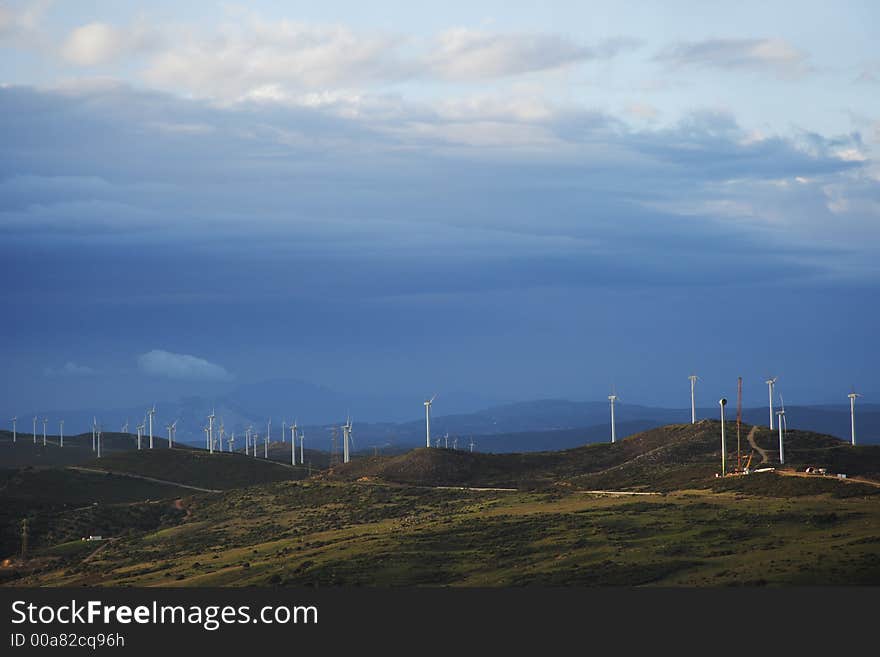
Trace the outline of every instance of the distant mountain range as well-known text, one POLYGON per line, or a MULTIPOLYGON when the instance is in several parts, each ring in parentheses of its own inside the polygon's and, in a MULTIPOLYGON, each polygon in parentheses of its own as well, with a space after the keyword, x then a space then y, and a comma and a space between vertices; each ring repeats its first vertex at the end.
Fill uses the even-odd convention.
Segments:
MULTIPOLYGON (((312 448, 330 450, 332 425, 340 425, 350 411, 354 424, 354 446, 356 451, 404 449, 425 444, 424 416, 421 396, 352 395, 289 378, 246 385, 215 399, 196 396, 158 403, 153 428, 154 435, 167 435, 166 426, 177 419, 177 441, 204 446, 206 417, 214 409, 218 428, 222 419, 227 435, 233 432, 240 437, 249 425, 264 437, 270 416, 272 440, 281 441, 282 424, 297 418, 312 448)), ((544 400, 499 404, 490 399, 475 399, 467 395, 441 393, 434 407, 431 426, 433 439, 448 435, 450 448, 455 440, 459 449, 467 449, 472 437, 477 443, 476 450, 499 452, 562 449, 610 439, 609 403, 544 400)), ((17 413, 19 433, 30 435, 33 416, 49 418, 49 434, 57 434, 57 419, 64 418, 67 435, 89 431, 94 416, 109 431, 119 431, 127 419, 130 433, 134 434, 148 407, 139 408, 117 409, 88 409, 21 413, 6 408, 6 419, 17 413)), ((789 427, 824 433, 848 440, 850 436, 849 405, 790 406, 785 409, 789 427)), ((618 402, 615 408, 617 431, 619 438, 654 427, 690 421, 690 409, 659 408, 618 402)), ((857 409, 857 437, 860 444, 880 443, 880 405, 860 403, 857 409)), ((742 419, 748 424, 768 424, 768 408, 745 408, 742 419)), ((715 407, 697 409, 698 418, 716 418, 719 410, 715 407)), ((735 420, 735 412, 732 408, 728 419, 735 420)))

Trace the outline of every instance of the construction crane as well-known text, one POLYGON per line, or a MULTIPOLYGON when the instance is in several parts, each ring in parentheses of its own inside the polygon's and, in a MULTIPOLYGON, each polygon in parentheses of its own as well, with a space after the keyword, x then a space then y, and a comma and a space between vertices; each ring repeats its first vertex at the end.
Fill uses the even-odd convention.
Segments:
POLYGON ((738 377, 737 390, 737 469, 742 472, 741 443, 741 434, 742 412, 742 377, 738 377))

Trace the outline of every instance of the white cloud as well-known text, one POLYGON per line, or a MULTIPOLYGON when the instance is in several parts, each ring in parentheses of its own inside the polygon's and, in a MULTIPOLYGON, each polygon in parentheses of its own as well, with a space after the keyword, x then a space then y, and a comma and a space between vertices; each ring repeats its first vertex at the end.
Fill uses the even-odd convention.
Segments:
POLYGON ((730 70, 750 70, 767 72, 782 78, 791 78, 800 77, 810 71, 807 55, 784 40, 775 38, 763 39, 710 39, 701 41, 677 43, 659 53, 655 59, 668 62, 676 66, 705 66, 730 70))
POLYGON ((44 369, 44 374, 50 377, 75 376, 91 376, 97 374, 97 371, 93 368, 70 361, 69 361, 59 368, 48 367, 44 369))
POLYGON ((584 46, 559 35, 534 33, 502 34, 462 28, 444 31, 437 38, 428 57, 430 62, 429 69, 442 78, 457 80, 475 80, 516 75, 537 71, 555 69, 586 60, 611 57, 621 50, 632 46, 633 42, 621 40, 606 42, 595 48, 584 46))
POLYGON ((192 355, 174 353, 161 350, 153 350, 140 355, 137 359, 139 368, 147 374, 175 379, 194 380, 225 381, 232 380, 233 376, 222 366, 192 355))
POLYGON ((93 22, 79 27, 73 30, 62 45, 60 51, 63 58, 74 64, 87 67, 112 63, 122 57, 144 52, 158 45, 159 41, 157 33, 143 22, 124 27, 115 26, 100 22, 93 22))

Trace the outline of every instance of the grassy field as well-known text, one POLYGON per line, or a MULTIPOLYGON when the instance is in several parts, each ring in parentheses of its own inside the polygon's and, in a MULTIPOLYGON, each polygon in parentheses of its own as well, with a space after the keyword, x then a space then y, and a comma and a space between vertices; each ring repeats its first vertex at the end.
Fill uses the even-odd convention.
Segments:
MULTIPOLYGON (((65 470, 18 470, 4 475, 3 494, 15 490, 12 509, 24 499, 44 510, 34 518, 32 559, 10 561, 0 572, 3 583, 27 586, 547 586, 649 585, 678 586, 880 584, 880 487, 863 483, 769 472, 718 479, 718 423, 707 422, 655 429, 613 445, 594 445, 562 452, 493 455, 423 448, 398 456, 359 459, 307 479, 289 467, 235 455, 166 450, 113 454, 101 460, 101 467, 226 490, 207 494, 114 475, 84 475, 65 470), (69 506, 52 508, 46 491, 68 489, 69 506), (76 542, 88 533, 100 533, 113 539, 102 543, 76 542), (595 494, 596 490, 650 493, 645 495, 595 494), (515 490, 482 490, 458 486, 510 487, 515 490), (102 504, 87 504, 96 495, 102 504)), ((876 473, 880 448, 850 448, 835 439, 806 432, 789 432, 789 456, 793 464, 822 463, 851 475, 876 473)), ((754 438, 774 462, 770 430, 758 429, 754 438)))
MULTIPOLYGON (((633 498, 601 496, 579 492, 500 492, 449 490, 359 483, 282 482, 215 495, 197 495, 184 499, 186 516, 174 525, 135 533, 107 544, 95 558, 84 562, 81 551, 68 556, 56 545, 30 574, 23 570, 18 585, 197 586, 292 585, 319 586, 357 585, 370 586, 423 585, 483 586, 562 585, 689 585, 880 584, 880 504, 877 496, 812 494, 773 498, 734 491, 694 490, 633 498)), ((770 473, 753 477, 797 485, 811 486, 812 480, 795 480, 770 473)), ((853 486, 828 479, 829 484, 840 487, 853 486)))

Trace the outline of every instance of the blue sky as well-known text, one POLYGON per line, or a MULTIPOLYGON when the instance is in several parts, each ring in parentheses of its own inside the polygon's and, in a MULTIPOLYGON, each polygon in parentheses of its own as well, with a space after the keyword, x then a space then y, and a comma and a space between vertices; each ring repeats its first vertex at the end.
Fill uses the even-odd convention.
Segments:
POLYGON ((0 296, 9 318, 0 331, 2 410, 125 405, 223 389, 263 379, 293 377, 338 388, 421 396, 441 389, 478 393, 481 399, 604 398, 612 384, 627 402, 685 406, 688 372, 699 371, 712 398, 735 393, 736 375, 746 377, 746 401, 763 402, 762 377, 775 372, 789 402, 843 402, 852 384, 876 400, 880 213, 880 48, 872 31, 880 18, 875 3, 751 3, 567 3, 453 2, 429 13, 409 3, 0 2, 0 296))

